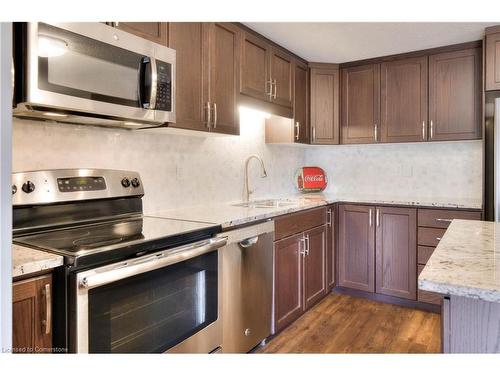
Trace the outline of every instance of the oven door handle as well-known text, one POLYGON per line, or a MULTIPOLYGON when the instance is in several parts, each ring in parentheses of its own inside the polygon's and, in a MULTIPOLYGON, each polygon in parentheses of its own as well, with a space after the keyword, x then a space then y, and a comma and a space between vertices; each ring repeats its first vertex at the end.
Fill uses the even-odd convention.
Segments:
POLYGON ((227 237, 219 237, 197 242, 192 244, 162 251, 133 260, 102 267, 84 272, 78 275, 78 289, 91 289, 140 274, 158 269, 193 258, 211 252, 220 248, 227 244, 227 237))

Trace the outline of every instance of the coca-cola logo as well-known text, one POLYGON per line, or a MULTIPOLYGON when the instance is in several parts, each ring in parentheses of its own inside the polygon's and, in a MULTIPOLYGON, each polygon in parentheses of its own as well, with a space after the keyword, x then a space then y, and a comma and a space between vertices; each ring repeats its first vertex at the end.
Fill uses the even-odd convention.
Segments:
POLYGON ((305 181, 306 182, 323 182, 323 175, 307 175, 304 177, 305 181))

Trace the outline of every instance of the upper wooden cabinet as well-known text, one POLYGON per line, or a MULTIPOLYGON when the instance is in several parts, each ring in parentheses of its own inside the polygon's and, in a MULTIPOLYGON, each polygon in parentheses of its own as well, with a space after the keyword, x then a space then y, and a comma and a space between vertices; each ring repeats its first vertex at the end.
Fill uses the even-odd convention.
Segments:
POLYGON ((240 89, 243 103, 259 107, 265 111, 274 114, 291 118, 292 116, 293 92, 293 76, 294 70, 293 57, 283 50, 273 46, 265 40, 249 32, 244 32, 242 41, 241 62, 240 89))
POLYGON ((364 291, 371 292, 375 292, 375 266, 374 268, 375 252, 374 208, 369 206, 343 204, 339 206, 339 250, 338 248, 339 273, 338 284, 341 286, 364 291))
POLYGON ((381 63, 381 109, 380 142, 414 142, 425 141, 427 137, 428 100, 427 87, 428 74, 427 69, 427 56, 411 58, 381 63))
POLYGON ((294 117, 294 142, 303 143, 309 143, 310 139, 309 132, 309 78, 309 74, 307 65, 297 61, 295 61, 294 68, 294 103, 293 107, 294 117))
POLYGON ((380 139, 380 64, 370 64, 367 65, 345 68, 341 70, 341 83, 342 87, 341 108, 341 138, 343 144, 362 143, 377 143, 380 139))
POLYGON ((206 23, 196 22, 177 22, 169 24, 168 43, 169 47, 175 49, 177 62, 176 67, 176 123, 170 125, 171 127, 197 130, 209 130, 208 117, 208 79, 209 73, 208 56, 209 50, 208 45, 209 27, 206 23))
POLYGON ((321 65, 314 65, 311 69, 310 73, 311 101, 311 143, 316 144, 339 144, 339 81, 340 83, 338 66, 330 64, 323 64, 321 65))
POLYGON ((131 33, 159 44, 167 45, 168 36, 167 38, 168 31, 167 23, 163 22, 109 22, 110 25, 117 28, 127 32, 131 33))
POLYGON ((429 56, 429 139, 434 141, 451 140, 478 139, 482 137, 481 124, 481 117, 482 113, 481 104, 481 48, 476 48, 437 54, 429 56))
POLYGON ((500 90, 500 26, 497 26, 486 29, 486 41, 485 50, 486 62, 485 67, 486 71, 485 76, 485 88, 487 91, 496 90, 500 90))
POLYGON ((188 129, 201 130, 226 134, 239 134, 239 115, 238 108, 241 30, 232 23, 170 23, 168 45, 177 51, 176 94, 177 121, 171 127, 188 129))
POLYGON ((12 308, 13 318, 13 348, 15 353, 50 353, 52 346, 52 275, 47 275, 13 283, 13 304, 12 308))

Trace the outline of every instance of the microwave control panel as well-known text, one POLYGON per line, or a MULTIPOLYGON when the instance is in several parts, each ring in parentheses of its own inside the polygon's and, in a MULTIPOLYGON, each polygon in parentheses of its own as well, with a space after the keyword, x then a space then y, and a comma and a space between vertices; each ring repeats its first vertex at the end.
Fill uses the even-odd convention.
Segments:
POLYGON ((166 63, 161 61, 157 61, 157 89, 156 108, 154 109, 165 111, 171 111, 172 107, 172 93, 171 70, 171 64, 166 63))

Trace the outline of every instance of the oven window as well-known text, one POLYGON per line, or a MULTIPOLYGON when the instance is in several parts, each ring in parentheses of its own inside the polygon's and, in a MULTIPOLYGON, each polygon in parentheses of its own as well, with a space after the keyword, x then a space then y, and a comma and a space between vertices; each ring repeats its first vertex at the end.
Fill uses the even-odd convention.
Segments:
POLYGON ((46 24, 39 22, 38 35, 38 42, 39 88, 44 90, 91 100, 106 102, 134 107, 140 107, 138 93, 139 67, 142 56, 133 52, 46 24))
POLYGON ((89 311, 89 353, 161 353, 176 345, 216 320, 218 316, 218 253, 215 251, 186 261, 90 290, 88 295, 89 311))

